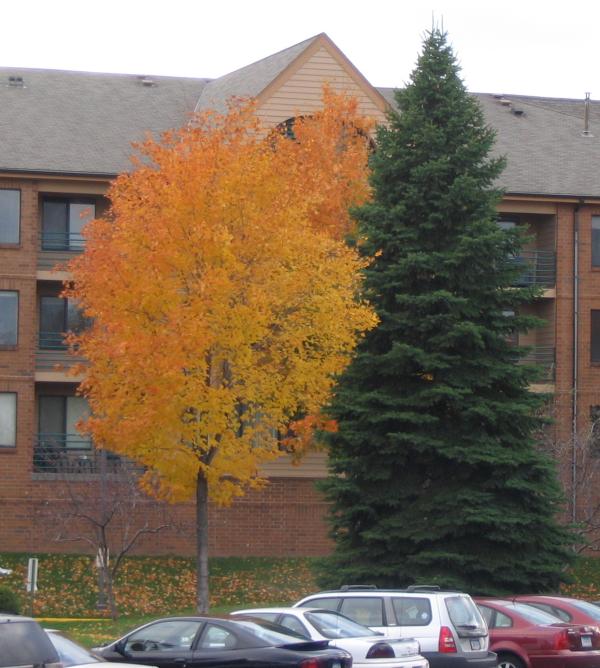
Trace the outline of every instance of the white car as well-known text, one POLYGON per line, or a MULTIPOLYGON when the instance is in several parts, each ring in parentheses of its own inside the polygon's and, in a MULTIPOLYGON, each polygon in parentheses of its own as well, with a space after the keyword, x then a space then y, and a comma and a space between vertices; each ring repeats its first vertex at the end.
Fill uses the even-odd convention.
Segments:
POLYGON ((74 667, 81 668, 124 668, 125 665, 128 668, 156 668, 152 666, 137 664, 128 664, 109 662, 99 656, 92 653, 57 630, 51 629, 44 629, 49 637, 59 655, 62 665, 66 668, 74 667))
POLYGON ((230 613, 234 616, 241 615, 260 618, 281 625, 299 634, 314 640, 329 640, 330 645, 348 651, 353 656, 353 668, 429 668, 428 660, 421 656, 419 644, 416 640, 408 638, 398 639, 389 639, 335 611, 317 608, 295 608, 287 607, 275 608, 271 607, 240 610, 230 613))

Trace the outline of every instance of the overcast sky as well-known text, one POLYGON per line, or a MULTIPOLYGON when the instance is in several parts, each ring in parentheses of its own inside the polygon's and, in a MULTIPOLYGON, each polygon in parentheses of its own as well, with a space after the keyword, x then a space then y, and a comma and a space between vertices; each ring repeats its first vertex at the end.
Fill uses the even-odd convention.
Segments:
POLYGON ((598 62, 600 2, 577 0, 561 3, 550 0, 309 0, 278 1, 266 0, 7 0, 0 0, 2 23, 0 42, 0 66, 31 67, 201 77, 218 77, 324 31, 374 86, 402 86, 410 77, 425 31, 432 26, 432 16, 445 27, 461 64, 465 83, 471 92, 512 93, 560 97, 582 98, 588 90, 594 99, 600 99, 600 69, 598 62))

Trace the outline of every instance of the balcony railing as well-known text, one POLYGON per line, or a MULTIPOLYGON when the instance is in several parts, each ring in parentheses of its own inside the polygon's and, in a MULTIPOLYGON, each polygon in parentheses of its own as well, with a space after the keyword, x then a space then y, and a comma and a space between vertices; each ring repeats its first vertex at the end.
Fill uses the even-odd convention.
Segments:
POLYGON ((551 346, 535 346, 529 350, 525 356, 521 360, 522 363, 529 364, 534 364, 540 368, 541 372, 540 381, 550 382, 553 381, 555 377, 555 348, 551 346))
POLYGON ((85 245, 85 241, 80 233, 66 233, 42 232, 40 236, 40 251, 37 264, 39 270, 52 270, 58 265, 63 265, 67 262, 75 255, 83 252, 85 245))
POLYGON ((39 331, 38 344, 40 349, 47 350, 57 350, 62 351, 67 349, 67 345, 65 341, 65 334, 58 332, 51 332, 39 331))
POLYGON ((41 433, 36 435, 36 440, 34 444, 33 469, 35 473, 68 474, 96 474, 104 472, 113 474, 123 469, 123 460, 114 453, 94 449, 90 440, 83 438, 80 434, 62 433, 41 433))
POLYGON ((556 256, 554 252, 550 251, 545 251, 536 250, 532 251, 524 251, 512 260, 523 270, 515 282, 516 286, 537 286, 549 288, 555 286, 556 280, 556 256))

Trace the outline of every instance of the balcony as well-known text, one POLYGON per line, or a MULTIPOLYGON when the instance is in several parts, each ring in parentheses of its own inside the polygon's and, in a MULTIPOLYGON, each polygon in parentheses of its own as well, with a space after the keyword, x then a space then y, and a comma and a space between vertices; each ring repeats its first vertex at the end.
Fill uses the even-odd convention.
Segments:
POLYGON ((533 346, 520 361, 522 364, 534 364, 540 368, 540 375, 538 382, 549 384, 553 383, 555 378, 555 348, 552 346, 533 346))
POLYGON ((44 231, 40 235, 40 253, 38 254, 37 269, 42 272, 50 272, 54 271, 56 266, 64 266, 76 255, 82 253, 85 247, 85 242, 82 235, 78 232, 69 233, 44 231))
MULTIPOLYGON (((94 449, 89 439, 84 439, 80 434, 60 433, 41 433, 36 435, 33 457, 33 473, 69 475, 93 475, 101 473, 114 474, 123 470, 123 460, 117 455, 111 452, 94 449)), ((128 463, 128 468, 135 468, 132 463, 128 463)))
POLYGON ((524 251, 512 261, 522 268, 522 272, 515 282, 516 286, 522 287, 537 286, 547 288, 551 288, 555 286, 556 280, 556 254, 552 251, 531 250, 533 251, 524 251))
POLYGON ((64 335, 53 332, 42 332, 39 332, 39 343, 35 355, 35 377, 36 381, 47 381, 80 382, 81 377, 71 375, 69 371, 71 368, 79 364, 85 363, 85 358, 76 356, 69 351, 67 346, 64 342, 64 335))

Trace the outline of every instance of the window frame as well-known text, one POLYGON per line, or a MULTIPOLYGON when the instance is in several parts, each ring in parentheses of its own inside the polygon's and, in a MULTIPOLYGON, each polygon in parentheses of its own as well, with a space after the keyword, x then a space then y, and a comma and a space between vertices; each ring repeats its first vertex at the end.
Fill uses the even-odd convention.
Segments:
POLYGON ((590 232, 590 266, 594 269, 600 269, 600 215, 591 215, 590 232), (596 252, 595 251, 594 241, 596 237, 597 247, 596 252), (594 226, 596 222, 597 227, 594 226))
POLYGON ((80 450, 91 451, 94 449, 92 437, 76 432, 67 432, 69 413, 68 403, 69 399, 82 398, 77 395, 51 394, 40 394, 37 398, 37 415, 38 437, 45 435, 46 437, 61 436, 63 442, 59 444, 66 451, 80 450), (61 415, 62 431, 55 434, 51 432, 46 432, 41 430, 42 420, 42 399, 62 399, 61 415), (72 440, 68 438, 75 436, 79 436, 74 445, 72 440))
POLYGON ((17 445, 18 439, 18 393, 15 391, 0 391, 0 397, 7 395, 12 395, 14 398, 14 443, 4 443, 0 442, 0 450, 5 450, 14 451, 17 445))
MULTIPOLYGON (((0 187, 0 191, 4 191, 13 192, 18 194, 18 201, 16 225, 17 237, 17 241, 2 241, 1 236, 0 237, 0 248, 11 248, 20 247, 21 243, 21 223, 22 201, 22 192, 20 188, 12 188, 0 187)), ((2 222, 0 219, 0 229, 2 226, 2 222)))
POLYGON ((600 309, 591 309, 590 314, 590 361, 591 365, 600 365, 600 309), (596 335, 594 338, 594 331, 596 335))
POLYGON ((40 211, 41 251, 47 251, 62 252, 77 251, 81 252, 84 248, 84 242, 83 238, 79 239, 75 241, 71 239, 71 205, 76 204, 94 208, 92 214, 85 224, 95 218, 98 204, 97 198, 93 196, 77 195, 72 196, 66 195, 51 195, 41 194, 41 200, 40 211), (47 234, 51 234, 45 230, 45 203, 64 204, 66 214, 65 225, 65 242, 49 240, 45 238, 47 234))
POLYGON ((0 339, 0 350, 13 350, 17 348, 19 344, 19 328, 20 294, 19 290, 5 289, 0 289, 0 294, 5 293, 13 293, 16 297, 15 324, 15 336, 14 343, 3 343, 0 339))

